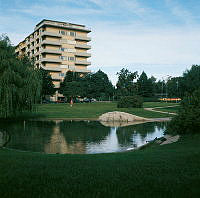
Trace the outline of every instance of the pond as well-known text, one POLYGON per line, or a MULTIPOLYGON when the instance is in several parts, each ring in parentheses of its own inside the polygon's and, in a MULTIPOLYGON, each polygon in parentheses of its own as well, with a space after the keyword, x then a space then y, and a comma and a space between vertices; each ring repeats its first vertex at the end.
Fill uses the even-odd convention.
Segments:
POLYGON ((4 146, 8 148, 24 151, 40 152, 44 153, 59 154, 65 154, 69 153, 74 154, 87 154, 100 153, 121 152, 137 148, 156 138, 162 137, 167 123, 163 122, 148 122, 140 124, 135 124, 127 126, 106 126, 97 121, 68 121, 58 120, 56 121, 34 121, 0 122, 0 144, 7 142, 4 146))

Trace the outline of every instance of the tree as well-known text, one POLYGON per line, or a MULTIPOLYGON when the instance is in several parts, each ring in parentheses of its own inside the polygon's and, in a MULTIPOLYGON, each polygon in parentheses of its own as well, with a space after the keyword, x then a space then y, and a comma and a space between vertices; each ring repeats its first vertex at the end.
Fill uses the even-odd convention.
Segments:
MULTIPOLYGON (((60 83, 60 88, 59 92, 62 94, 63 94, 65 87, 69 82, 78 81, 82 80, 81 79, 79 74, 71 71, 67 71, 63 82, 60 83)), ((72 87, 71 87, 72 89, 74 88, 72 87)))
POLYGON ((186 70, 183 74, 183 78, 181 80, 179 84, 180 92, 185 95, 187 94, 191 94, 190 95, 196 90, 200 87, 200 65, 193 65, 190 70, 186 70))
POLYGON ((200 131, 200 89, 199 89, 195 91, 190 95, 186 96, 182 102, 181 103, 181 107, 179 113, 178 111, 178 115, 173 118, 169 124, 167 128, 167 132, 170 133, 176 133, 180 134, 189 133, 199 133, 200 131))
POLYGON ((164 97, 164 95, 166 92, 166 84, 164 80, 163 81, 159 80, 158 82, 155 82, 155 95, 162 97, 164 97))
POLYGON ((76 97, 78 96, 92 98, 103 99, 113 95, 114 89, 111 82, 109 80, 107 74, 106 74, 100 70, 98 72, 85 75, 81 77, 80 78, 80 74, 72 72, 67 72, 64 80, 61 84, 60 92, 64 94, 67 97, 76 97))
POLYGON ((53 83, 53 81, 51 75, 45 70, 41 68, 40 70, 42 81, 42 86, 41 95, 43 100, 47 94, 48 95, 52 96, 55 92, 56 91, 54 87, 55 87, 53 83))
POLYGON ((59 92, 63 94, 68 100, 68 102, 70 98, 77 98, 75 97, 80 96, 82 97, 86 96, 86 84, 85 77, 80 77, 80 75, 81 74, 70 71, 68 71, 66 74, 66 75, 63 82, 61 83, 59 92))
POLYGON ((26 57, 19 58, 15 55, 15 51, 14 47, 10 43, 9 38, 3 35, 0 39, 0 116, 4 118, 14 116, 21 112, 26 111, 31 111, 34 109, 34 105, 40 97, 41 87, 41 83, 40 74, 38 69, 34 68, 34 64, 26 57))
POLYGON ((117 73, 118 77, 118 80, 116 85, 117 87, 116 92, 118 97, 123 96, 132 96, 134 95, 136 91, 136 87, 134 83, 134 81, 138 76, 137 72, 133 72, 133 73, 128 70, 124 68, 117 73))
POLYGON ((154 85, 153 83, 155 82, 155 78, 153 77, 149 78, 149 80, 145 72, 143 71, 141 75, 140 76, 137 81, 138 95, 145 97, 150 97, 154 95, 154 85))
POLYGON ((102 99, 107 99, 112 96, 113 96, 114 89, 112 84, 107 75, 102 71, 100 70, 95 73, 91 74, 87 76, 86 75, 87 87, 88 87, 87 91, 87 95, 88 95, 93 98, 102 99))
POLYGON ((175 77, 170 79, 169 79, 166 84, 167 91, 168 97, 181 97, 180 87, 181 85, 181 77, 175 77))

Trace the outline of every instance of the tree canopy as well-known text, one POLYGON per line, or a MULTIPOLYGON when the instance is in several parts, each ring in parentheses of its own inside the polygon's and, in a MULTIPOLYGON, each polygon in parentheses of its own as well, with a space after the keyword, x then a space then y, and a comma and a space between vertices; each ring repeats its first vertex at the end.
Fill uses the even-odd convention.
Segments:
POLYGON ((27 57, 23 57, 19 58, 15 55, 15 49, 11 44, 7 36, 2 36, 0 39, 0 116, 5 118, 8 117, 13 116, 20 112, 27 111, 31 111, 34 109, 34 105, 40 97, 41 87, 41 82, 39 70, 34 68, 33 62, 30 61, 27 57))
POLYGON ((139 95, 145 97, 150 97, 154 95, 155 94, 154 91, 155 91, 154 88, 155 84, 154 86, 156 79, 154 77, 148 78, 145 72, 143 71, 141 75, 139 77, 137 81, 138 96, 139 95))
POLYGON ((72 97, 76 97, 78 96, 83 97, 94 98, 98 99, 108 97, 113 95, 114 89, 111 82, 109 80, 107 74, 106 74, 100 70, 95 73, 88 74, 84 76, 80 77, 80 74, 74 72, 68 71, 66 74, 64 81, 61 83, 60 92, 61 93, 68 98, 72 97))
POLYGON ((136 87, 134 83, 134 80, 138 77, 138 73, 136 72, 131 72, 127 69, 124 68, 120 70, 121 71, 117 73, 118 77, 118 80, 116 86, 117 87, 116 92, 118 97, 121 96, 131 96, 135 94, 136 92, 136 87))
POLYGON ((52 96, 55 92, 55 90, 56 92, 55 87, 53 83, 51 75, 47 72, 49 71, 43 70, 45 69, 40 68, 41 77, 42 81, 42 86, 41 95, 43 99, 45 99, 43 98, 47 95, 51 95, 52 96))

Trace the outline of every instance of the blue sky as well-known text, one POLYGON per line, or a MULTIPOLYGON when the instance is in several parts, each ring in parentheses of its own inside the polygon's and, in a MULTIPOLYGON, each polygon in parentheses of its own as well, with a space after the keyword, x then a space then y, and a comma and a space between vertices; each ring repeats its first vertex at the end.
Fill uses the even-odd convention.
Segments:
POLYGON ((92 40, 91 60, 92 64, 90 68, 93 71, 100 69, 107 73, 114 83, 116 82, 116 72, 125 67, 132 71, 137 71, 140 73, 144 70, 149 76, 153 75, 160 79, 168 75, 173 76, 178 76, 193 64, 200 64, 200 5, 200 1, 196 0, 33 0, 0 0, 0 33, 7 33, 14 45, 20 41, 32 31, 37 23, 44 18, 82 24, 84 24, 92 29, 92 33, 90 33, 92 40))

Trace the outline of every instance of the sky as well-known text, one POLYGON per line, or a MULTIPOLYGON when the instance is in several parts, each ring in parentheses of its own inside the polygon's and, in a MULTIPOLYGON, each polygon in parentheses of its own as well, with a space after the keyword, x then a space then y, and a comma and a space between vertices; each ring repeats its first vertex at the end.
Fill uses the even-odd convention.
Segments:
POLYGON ((194 64, 200 64, 200 4, 200 0, 0 0, 0 34, 5 33, 8 35, 14 46, 34 30, 35 25, 43 19, 47 19, 70 22, 80 24, 84 24, 92 30, 89 36, 93 39, 90 44, 92 47, 91 51, 92 57, 90 58, 91 64, 90 69, 94 72, 100 69, 106 73, 114 84, 117 82, 117 73, 123 68, 127 68, 133 72, 138 71, 139 75, 144 70, 149 77, 153 75, 158 79, 164 79, 168 76, 180 76, 185 70, 190 68, 194 64))

